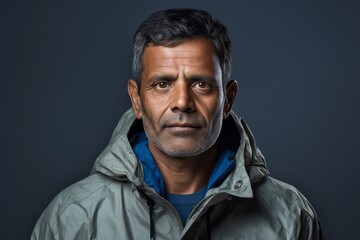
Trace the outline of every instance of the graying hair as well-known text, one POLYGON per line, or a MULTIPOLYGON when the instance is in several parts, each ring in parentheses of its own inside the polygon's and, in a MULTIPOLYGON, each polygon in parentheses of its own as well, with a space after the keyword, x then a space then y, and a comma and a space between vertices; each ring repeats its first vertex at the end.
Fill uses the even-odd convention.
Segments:
POLYGON ((230 79, 232 64, 232 51, 231 42, 228 36, 227 30, 225 26, 217 20, 209 13, 203 10, 191 9, 170 9, 166 10, 160 11, 154 13, 139 26, 134 36, 133 43, 132 70, 133 78, 140 87, 143 67, 143 54, 145 47, 150 45, 175 46, 185 39, 191 39, 201 37, 207 38, 211 43, 218 57, 222 73, 222 81, 224 86, 230 79))

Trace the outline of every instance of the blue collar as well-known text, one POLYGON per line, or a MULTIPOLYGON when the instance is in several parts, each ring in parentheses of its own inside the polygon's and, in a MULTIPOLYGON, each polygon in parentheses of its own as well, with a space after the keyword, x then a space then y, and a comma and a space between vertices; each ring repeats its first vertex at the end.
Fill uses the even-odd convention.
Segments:
MULTIPOLYGON (((139 132, 133 136, 130 140, 134 152, 136 156, 141 163, 143 168, 144 176, 144 180, 147 185, 152 188, 160 195, 164 197, 165 195, 165 185, 161 174, 158 168, 148 147, 148 140, 146 134, 143 132, 139 132)), ((211 176, 208 183, 207 190, 219 186, 230 172, 234 169, 235 165, 234 159, 235 153, 228 149, 223 149, 216 164, 214 168, 211 176)))

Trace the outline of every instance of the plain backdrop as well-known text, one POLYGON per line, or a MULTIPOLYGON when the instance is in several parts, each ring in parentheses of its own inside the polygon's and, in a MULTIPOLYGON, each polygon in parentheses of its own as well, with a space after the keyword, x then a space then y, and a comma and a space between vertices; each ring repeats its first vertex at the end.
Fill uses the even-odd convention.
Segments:
POLYGON ((130 69, 132 37, 138 25, 152 12, 171 7, 192 7, 208 10, 227 26, 233 43, 234 59, 232 78, 239 81, 239 91, 234 110, 246 120, 252 130, 265 157, 272 176, 295 186, 308 198, 320 216, 327 239, 356 239, 358 235, 360 207, 359 184, 359 141, 360 30, 360 1, 225 1, 88 1, 9 1, 0 2, 0 172, 0 215, 1 223, 0 239, 29 239, 32 230, 41 213, 59 191, 88 175, 96 158, 106 146, 114 128, 123 113, 130 105, 127 92, 126 83, 131 76, 130 69))

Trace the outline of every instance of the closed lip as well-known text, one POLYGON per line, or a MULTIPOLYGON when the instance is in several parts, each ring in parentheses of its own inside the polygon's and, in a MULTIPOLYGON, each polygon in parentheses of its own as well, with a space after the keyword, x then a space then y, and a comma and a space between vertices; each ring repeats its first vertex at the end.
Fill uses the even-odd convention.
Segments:
POLYGON ((201 126, 202 125, 192 123, 184 122, 177 122, 175 123, 171 123, 167 125, 167 127, 172 128, 178 127, 181 128, 200 128, 201 126))

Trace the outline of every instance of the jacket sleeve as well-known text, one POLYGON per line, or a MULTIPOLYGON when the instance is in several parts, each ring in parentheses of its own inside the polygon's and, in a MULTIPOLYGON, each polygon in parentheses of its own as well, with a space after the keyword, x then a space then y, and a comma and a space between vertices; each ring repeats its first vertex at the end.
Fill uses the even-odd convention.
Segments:
POLYGON ((43 212, 37 222, 35 226, 31 235, 31 240, 43 240, 47 239, 52 240, 58 240, 57 233, 57 222, 59 210, 62 200, 60 196, 58 194, 52 201, 43 212))
POLYGON ((55 235, 53 230, 48 222, 44 221, 43 219, 39 219, 33 231, 31 236, 31 240, 41 240, 43 239, 56 240, 58 239, 55 235))
POLYGON ((302 213, 301 218, 301 227, 299 237, 300 240, 324 240, 321 224, 319 219, 314 209, 311 206, 312 210, 312 211, 311 215, 309 212, 305 211, 302 213))
POLYGON ((56 240, 79 239, 89 239, 90 234, 89 231, 89 222, 88 215, 84 208, 78 201, 74 201, 71 199, 64 197, 65 194, 59 193, 53 200, 45 210, 40 217, 36 224, 31 236, 31 240, 56 240))
POLYGON ((80 239, 90 239, 91 233, 89 229, 88 217, 82 206, 75 202, 63 204, 61 197, 56 197, 53 201, 46 209, 38 221, 35 227, 31 236, 31 240, 62 240, 73 239, 71 240, 80 239))

